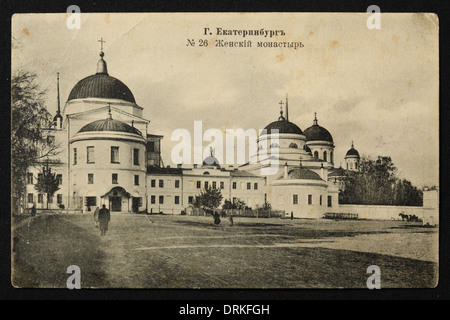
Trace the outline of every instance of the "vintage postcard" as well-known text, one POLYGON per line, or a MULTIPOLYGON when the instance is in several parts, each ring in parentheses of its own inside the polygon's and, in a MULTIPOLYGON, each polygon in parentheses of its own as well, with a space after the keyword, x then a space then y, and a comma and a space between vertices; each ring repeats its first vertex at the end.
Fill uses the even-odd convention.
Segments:
POLYGON ((12 180, 11 281, 14 288, 123 289, 195 288, 236 289, 436 288, 439 280, 439 19, 434 13, 382 13, 375 5, 360 13, 83 13, 74 5, 64 14, 14 14, 12 21, 11 128, 12 180))

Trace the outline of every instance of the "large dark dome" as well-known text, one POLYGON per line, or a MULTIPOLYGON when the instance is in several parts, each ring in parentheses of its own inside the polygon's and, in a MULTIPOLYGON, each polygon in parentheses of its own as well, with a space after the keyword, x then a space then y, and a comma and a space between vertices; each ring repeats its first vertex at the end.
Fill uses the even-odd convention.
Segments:
POLYGON ((312 126, 308 128, 304 131, 304 134, 308 141, 325 141, 333 143, 333 139, 332 136, 328 130, 318 124, 317 116, 315 116, 314 122, 312 126))
POLYGON ((104 119, 95 121, 88 124, 83 127, 79 130, 79 133, 86 132, 111 131, 118 132, 126 132, 136 134, 142 136, 141 132, 137 129, 121 121, 116 120, 110 119, 104 119))
POLYGON ((130 89, 121 81, 104 73, 99 73, 87 77, 79 81, 72 90, 69 95, 68 101, 76 99, 89 98, 121 99, 129 102, 136 103, 135 99, 130 89))
POLYGON ((282 134, 297 134, 302 135, 303 133, 301 129, 296 125, 293 123, 286 120, 279 120, 274 122, 273 122, 266 126, 264 130, 267 130, 267 134, 271 134, 271 130, 276 130, 280 131, 277 133, 282 134))

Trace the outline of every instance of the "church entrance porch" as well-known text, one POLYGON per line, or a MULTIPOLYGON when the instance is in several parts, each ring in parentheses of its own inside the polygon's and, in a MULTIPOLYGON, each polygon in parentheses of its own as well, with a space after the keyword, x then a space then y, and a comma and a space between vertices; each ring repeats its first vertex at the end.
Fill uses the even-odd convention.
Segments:
POLYGON ((102 196, 106 201, 103 201, 108 204, 108 208, 109 208, 111 212, 124 212, 122 211, 129 212, 130 210, 130 201, 131 195, 122 187, 115 187, 102 196))

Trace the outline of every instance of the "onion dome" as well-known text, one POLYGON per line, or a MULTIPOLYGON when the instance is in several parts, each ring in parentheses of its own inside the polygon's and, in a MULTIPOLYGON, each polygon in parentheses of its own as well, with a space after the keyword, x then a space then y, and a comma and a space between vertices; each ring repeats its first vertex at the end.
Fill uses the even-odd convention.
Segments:
POLYGON ((305 180, 322 180, 320 176, 318 174, 311 170, 301 167, 297 168, 295 168, 289 171, 288 174, 288 179, 305 180))
POLYGON ((78 132, 80 133, 87 132, 102 132, 106 131, 119 132, 123 132, 130 133, 142 136, 141 132, 137 129, 121 121, 115 120, 111 118, 99 120, 90 123, 81 128, 78 132))
POLYGON ((134 103, 136 103, 135 99, 131 91, 124 83, 108 74, 106 61, 103 60, 104 53, 100 52, 100 59, 97 64, 97 70, 96 74, 87 77, 79 81, 74 87, 69 94, 68 101, 76 99, 91 98, 118 99, 134 103))
POLYGON ((354 147, 353 140, 352 143, 351 149, 348 150, 346 154, 345 158, 350 157, 355 157, 360 158, 360 154, 359 153, 354 147))
MULTIPOLYGON (((273 122, 266 126, 265 130, 267 134, 271 134, 273 129, 274 130, 278 130, 279 135, 280 134, 295 134, 302 135, 303 133, 301 129, 296 125, 285 118, 283 116, 283 111, 280 111, 280 116, 278 120, 278 121, 273 122)), ((263 133, 264 135, 264 130, 263 133)))
POLYGON ((317 116, 315 113, 315 117, 313 125, 305 130, 304 133, 308 141, 325 141, 333 143, 333 139, 332 136, 328 130, 318 124, 317 116))

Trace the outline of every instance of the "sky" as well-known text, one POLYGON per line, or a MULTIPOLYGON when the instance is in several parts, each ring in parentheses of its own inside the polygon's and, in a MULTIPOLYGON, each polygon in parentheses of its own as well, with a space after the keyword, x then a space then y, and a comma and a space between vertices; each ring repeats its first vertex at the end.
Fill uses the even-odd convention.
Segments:
POLYGON ((60 86, 61 100, 64 105, 71 90, 79 80, 95 73, 100 50, 99 38, 105 39, 104 50, 109 74, 125 83, 133 93, 137 104, 143 107, 143 116, 150 121, 149 132, 165 136, 162 143, 164 164, 171 165, 171 150, 177 143, 170 140, 173 130, 183 128, 193 132, 195 121, 203 121, 203 129, 261 129, 279 117, 280 101, 289 95, 289 120, 304 130, 313 124, 315 111, 320 124, 332 134, 335 146, 335 165, 345 164, 344 158, 352 142, 362 156, 390 156, 398 169, 399 177, 407 179, 419 187, 439 184, 439 20, 432 14, 399 14, 381 13, 381 29, 368 29, 366 23, 370 14, 259 13, 185 14, 106 13, 102 14, 80 14, 81 29, 67 29, 68 14, 32 14, 14 15, 12 25, 12 71, 22 69, 36 73, 41 87, 47 91, 47 108, 54 115, 57 106, 56 73, 60 71, 60 86), (228 35, 217 35, 216 28, 228 30, 283 30, 284 34, 275 37, 228 35), (257 42, 274 41, 302 42, 302 49, 257 47, 257 42), (236 41, 251 40, 252 48, 214 47, 215 40, 236 41), (207 40, 210 46, 200 47, 199 40, 207 40), (188 45, 188 39, 195 40, 195 46, 188 45), (204 34, 207 27, 212 34, 204 34))

